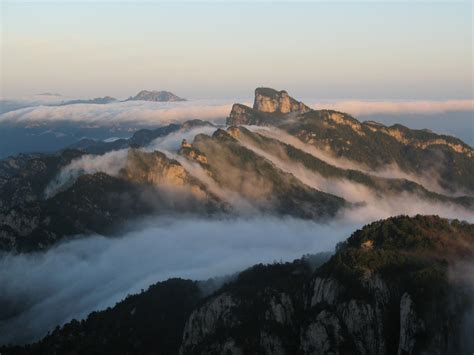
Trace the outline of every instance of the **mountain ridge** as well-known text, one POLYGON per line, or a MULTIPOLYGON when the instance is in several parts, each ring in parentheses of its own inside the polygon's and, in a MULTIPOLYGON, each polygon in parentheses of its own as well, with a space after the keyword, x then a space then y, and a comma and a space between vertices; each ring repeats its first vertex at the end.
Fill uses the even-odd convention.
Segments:
MULTIPOLYGON (((372 169, 379 169, 387 165, 396 163, 403 171, 410 173, 417 173, 421 171, 428 171, 432 175, 436 175, 438 184, 448 191, 453 191, 459 188, 474 193, 474 181, 466 177, 474 175, 474 149, 459 139, 444 135, 440 135, 424 130, 413 130, 401 125, 395 125, 388 127, 368 122, 362 123, 351 116, 341 112, 330 110, 315 110, 304 108, 281 114, 278 110, 260 110, 258 105, 253 108, 240 104, 234 104, 230 114, 226 121, 228 126, 250 125, 265 126, 273 126, 283 130, 305 143, 312 145, 320 149, 332 152, 335 156, 342 157, 367 166, 372 169)), ((277 91, 273 90, 266 100, 270 100, 277 91)))
MULTIPOLYGON (((113 236, 113 225, 119 221, 165 213, 176 214, 180 209, 197 215, 218 214, 237 216, 259 213, 325 221, 340 217, 346 213, 357 213, 359 208, 383 209, 384 213, 405 212, 405 200, 452 207, 457 211, 469 213, 474 207, 474 197, 470 190, 469 172, 474 169, 474 159, 457 148, 435 143, 444 136, 392 126, 407 138, 399 139, 378 131, 392 129, 372 123, 361 123, 351 116, 334 111, 311 109, 290 97, 287 92, 264 88, 256 88, 255 109, 235 104, 227 122, 235 118, 235 107, 246 107, 237 125, 222 127, 200 119, 136 131, 131 138, 108 142, 83 140, 63 151, 53 154, 21 155, 0 161, 0 248, 6 250, 28 251, 47 248, 62 239, 80 233, 103 233, 113 236), (376 162, 385 159, 385 164, 398 164, 400 157, 406 156, 404 175, 379 174, 377 169, 387 167, 376 162), (131 198, 133 207, 128 210, 119 204, 108 204, 122 194, 131 198), (417 179, 417 172, 428 164, 432 179, 417 179), (168 139, 177 141, 172 148, 159 145, 168 139), (458 182, 464 183, 465 194, 455 193, 458 182), (117 170, 101 167, 104 161, 121 168, 117 170), (93 209, 98 205, 104 213, 92 218, 93 209), (146 193, 161 203, 160 207, 145 197, 146 193), (348 146, 339 153, 332 148, 341 145, 348 146), (86 168, 91 161, 96 161, 90 172, 86 168), (56 211, 59 204, 64 204, 67 208, 56 211), (455 165, 456 170, 442 174, 455 165), (307 146, 320 153, 312 153, 307 146), (84 196, 77 196, 78 188, 84 196), (117 191, 117 185, 125 191, 117 191), (379 153, 384 148, 388 153, 379 153)), ((448 138, 454 144, 456 138, 448 138)))

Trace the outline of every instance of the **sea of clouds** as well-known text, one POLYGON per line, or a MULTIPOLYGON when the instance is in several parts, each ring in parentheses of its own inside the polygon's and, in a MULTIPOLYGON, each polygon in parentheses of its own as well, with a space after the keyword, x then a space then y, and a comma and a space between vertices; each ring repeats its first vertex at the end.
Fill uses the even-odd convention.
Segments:
MULTIPOLYGON (((247 145, 251 149, 271 160, 277 167, 294 175, 309 186, 342 196, 353 202, 369 202, 359 208, 346 210, 334 221, 324 224, 290 218, 242 215, 232 219, 201 219, 185 216, 178 218, 154 218, 134 222, 133 228, 114 238, 93 235, 63 242, 45 252, 18 255, 6 254, 0 256, 0 304, 5 305, 0 312, 0 344, 12 342, 29 342, 40 338, 57 325, 75 318, 82 318, 92 311, 112 306, 128 294, 137 292, 153 283, 172 277, 203 279, 233 273, 259 262, 266 263, 297 258, 304 254, 333 250, 336 244, 346 238, 357 228, 374 220, 400 214, 438 214, 445 217, 467 219, 474 223, 474 216, 456 206, 438 204, 422 200, 418 197, 405 195, 382 200, 364 187, 344 180, 334 181, 327 180, 299 166, 294 166, 247 145)), ((197 118, 223 123, 231 108, 231 102, 190 101, 185 103, 124 102, 104 105, 36 106, 8 112, 0 116, 0 120, 24 122, 66 120, 104 124, 118 122, 134 122, 157 125, 197 118)), ((102 171, 112 175, 118 174, 126 158, 127 151, 116 151, 100 156, 86 155, 70 163, 50 184, 46 193, 53 194, 81 174, 102 171)), ((216 127, 200 127, 189 130, 183 130, 155 140, 145 150, 161 150, 171 158, 177 159, 194 175, 202 180, 217 195, 226 196, 239 208, 247 208, 238 199, 212 182, 199 166, 183 159, 175 154, 183 137, 191 141, 197 133, 212 134, 216 127)), ((343 168, 366 169, 349 161, 338 159, 293 139, 290 143, 327 162, 343 168)), ((277 130, 264 128, 263 133, 285 141, 292 138, 277 130)), ((431 110, 461 109, 466 106, 456 103, 431 106, 431 110)), ((380 176, 397 176, 402 173, 394 167, 387 167, 386 171, 379 172, 380 176)), ((398 109, 413 110, 411 105, 400 105, 398 109)), ((400 176, 417 181, 417 177, 400 176)))
POLYGON ((143 220, 141 231, 126 233, 113 239, 95 235, 62 243, 45 252, 16 255, 3 255, 0 260, 0 304, 4 305, 0 319, 0 344, 33 341, 45 335, 47 331, 74 318, 81 319, 94 310, 99 310, 111 306, 128 295, 146 288, 153 283, 173 277, 203 280, 212 277, 234 273, 254 264, 293 260, 305 254, 333 250, 336 244, 348 236, 360 224, 341 220, 327 225, 297 219, 264 217, 214 220, 186 218, 143 220), (19 314, 5 314, 7 309, 18 310, 19 314))

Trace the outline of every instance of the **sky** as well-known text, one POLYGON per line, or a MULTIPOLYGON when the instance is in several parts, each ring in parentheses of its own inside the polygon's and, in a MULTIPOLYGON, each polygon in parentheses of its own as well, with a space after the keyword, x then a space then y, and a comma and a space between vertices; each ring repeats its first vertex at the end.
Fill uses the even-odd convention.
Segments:
POLYGON ((76 97, 116 96, 127 97, 142 89, 169 90, 188 98, 250 98, 256 86, 267 86, 289 90, 295 97, 330 98, 431 100, 468 99, 473 98, 473 6, 470 1, 378 2, 374 1, 356 2, 231 2, 218 1, 203 3, 195 1, 167 3, 159 1, 135 2, 101 1, 26 2, 6 0, 1 4, 1 97, 14 97, 50 92, 76 97))

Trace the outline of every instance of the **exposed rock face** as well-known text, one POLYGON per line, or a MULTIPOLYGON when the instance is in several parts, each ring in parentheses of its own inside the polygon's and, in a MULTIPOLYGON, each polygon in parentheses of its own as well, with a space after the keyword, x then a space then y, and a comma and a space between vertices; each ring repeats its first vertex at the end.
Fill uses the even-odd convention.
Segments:
POLYGON ((424 325, 422 320, 418 318, 415 310, 413 301, 408 293, 404 293, 401 299, 400 304, 400 338, 398 350, 398 355, 409 354, 414 353, 417 338, 424 330, 424 325))
POLYGON ((133 100, 153 101, 158 102, 167 102, 186 101, 186 100, 180 97, 179 97, 168 91, 150 91, 144 90, 139 92, 136 96, 132 97, 131 97, 126 101, 133 100))
MULTIPOLYGON (((202 182, 193 176, 176 160, 167 158, 166 155, 158 151, 148 153, 133 149, 130 149, 128 154, 126 166, 121 172, 121 177, 128 181, 150 184, 162 189, 168 187, 175 188, 174 192, 185 194, 190 192, 194 197, 216 206, 220 204, 219 198, 212 194, 202 182)), ((205 165, 207 162, 206 157, 198 151, 196 152, 191 148, 185 146, 184 150, 197 161, 205 165)), ((222 208, 226 209, 222 204, 222 208)))
POLYGON ((265 119, 256 115, 253 109, 247 106, 240 104, 234 104, 231 111, 228 120, 227 118, 227 123, 233 125, 264 125, 265 119))
POLYGON ((312 308, 321 303, 326 303, 330 305, 334 305, 338 298, 341 291, 342 287, 336 280, 328 278, 329 279, 323 279, 318 277, 314 280, 313 293, 310 304, 312 308))
POLYGON ((292 112, 299 112, 303 113, 309 111, 309 108, 301 102, 297 101, 288 95, 287 91, 277 91, 273 89, 269 88, 257 88, 255 91, 255 97, 254 102, 253 109, 261 112, 272 113, 279 113, 286 114, 292 112))
POLYGON ((184 139, 178 152, 181 155, 192 161, 194 161, 198 163, 202 166, 207 167, 208 163, 208 160, 205 154, 202 153, 202 152, 195 148, 189 143, 184 139))
POLYGON ((147 182, 157 186, 161 185, 184 186, 190 178, 190 177, 184 168, 176 161, 167 158, 165 154, 157 151, 152 153, 147 153, 139 151, 140 150, 130 149, 128 155, 126 165, 121 172, 122 175, 125 179, 136 182, 147 182))
POLYGON ((338 318, 332 313, 325 311, 321 311, 316 317, 315 321, 309 324, 307 328, 302 331, 301 338, 300 340, 302 353, 307 354, 340 354, 339 350, 344 343, 344 339, 342 336, 342 329, 338 318))
POLYGON ((240 104, 234 104, 227 120, 227 125, 279 125, 287 120, 292 118, 296 115, 310 111, 310 108, 289 96, 286 91, 279 91, 269 88, 256 88, 253 108, 240 104))
MULTIPOLYGON (((183 343, 180 354, 188 354, 187 349, 191 349, 195 350, 195 347, 201 344, 208 336, 212 336, 222 328, 229 328, 235 326, 236 319, 233 315, 234 309, 237 305, 231 294, 224 293, 216 297, 202 307, 192 313, 187 322, 183 334, 183 343)), ((207 348, 201 348, 200 351, 203 352, 218 351, 219 348, 231 347, 232 341, 226 339, 221 343, 213 344, 207 348)))

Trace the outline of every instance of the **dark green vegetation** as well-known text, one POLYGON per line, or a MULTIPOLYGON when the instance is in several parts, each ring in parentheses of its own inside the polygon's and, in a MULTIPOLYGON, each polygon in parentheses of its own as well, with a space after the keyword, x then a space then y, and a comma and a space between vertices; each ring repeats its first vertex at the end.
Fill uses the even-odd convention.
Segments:
POLYGON ((23 354, 124 354, 177 354, 181 341, 181 335, 187 318, 202 297, 202 293, 197 282, 179 279, 170 279, 151 286, 140 294, 130 296, 105 311, 91 313, 86 320, 79 321, 74 320, 62 327, 58 327, 41 341, 36 344, 24 348, 18 347, 7 349, 1 349, 2 353, 23 354))
POLYGON ((330 259, 324 254, 304 257, 289 263, 276 263, 269 265, 257 265, 242 272, 236 277, 208 295, 203 291, 205 283, 174 279, 159 283, 139 294, 130 296, 112 308, 91 314, 85 321, 73 321, 55 330, 38 343, 24 347, 3 347, 2 354, 49 353, 88 354, 110 353, 127 354, 138 353, 193 354, 249 353, 324 354, 334 353, 347 354, 463 354, 461 335, 462 316, 473 309, 472 285, 460 281, 450 272, 459 263, 474 262, 474 225, 455 220, 451 221, 434 216, 400 216, 372 223, 355 232, 337 248, 336 252, 330 259))

